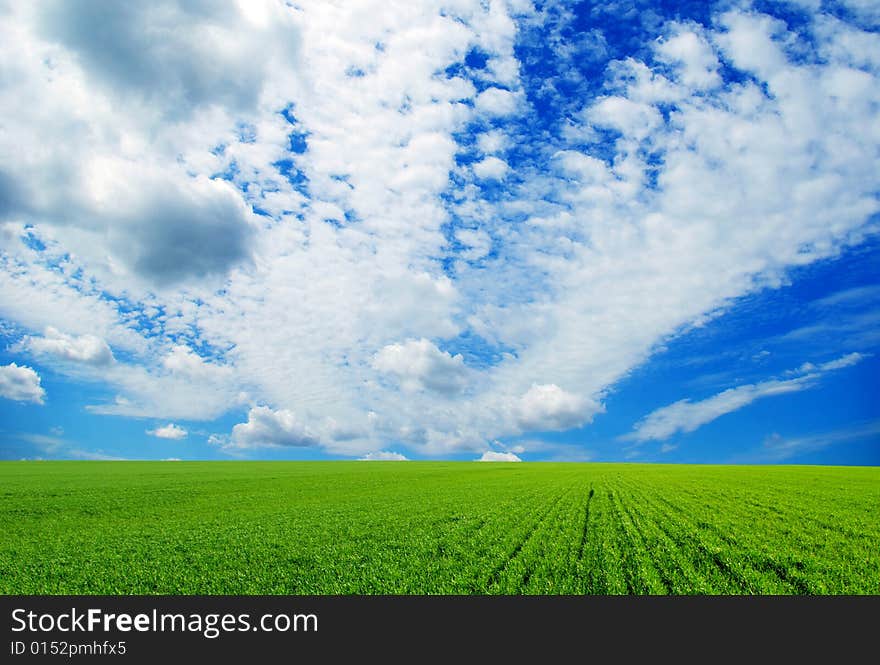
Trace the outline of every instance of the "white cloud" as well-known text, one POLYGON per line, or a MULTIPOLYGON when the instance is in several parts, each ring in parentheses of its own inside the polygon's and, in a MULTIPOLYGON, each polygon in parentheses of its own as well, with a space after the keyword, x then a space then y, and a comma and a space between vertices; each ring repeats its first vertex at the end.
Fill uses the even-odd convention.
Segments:
POLYGON ((159 438, 165 439, 180 440, 187 437, 188 433, 187 430, 173 423, 170 423, 166 425, 158 427, 152 430, 147 430, 146 434, 159 438))
POLYGON ((755 384, 748 384, 726 390, 710 398, 697 402, 684 399, 656 410, 640 421, 634 428, 634 432, 623 438, 636 441, 663 440, 679 432, 688 433, 726 414, 737 410, 761 398, 804 390, 814 386, 813 376, 804 376, 787 380, 771 380, 755 384))
POLYGON ((601 411, 601 407, 591 400, 567 392, 555 384, 533 384, 529 390, 518 399, 515 409, 517 422, 523 430, 562 430, 569 429, 590 421, 597 412, 601 411))
POLYGON ((772 379, 754 384, 747 384, 725 390, 709 398, 695 402, 684 399, 656 410, 646 416, 636 424, 632 432, 621 439, 641 442, 652 440, 664 440, 679 432, 688 433, 726 414, 740 409, 759 399, 805 390, 814 387, 824 373, 851 366, 862 360, 865 356, 857 352, 817 366, 807 362, 797 370, 786 373, 795 377, 790 379, 772 379))
POLYGON ((368 453, 359 459, 362 461, 408 461, 407 457, 399 453, 391 451, 377 451, 368 453))
POLYGON ((185 376, 197 379, 217 380, 221 381, 231 377, 232 371, 230 367, 219 365, 215 363, 208 362, 185 345, 174 345, 169 352, 162 360, 163 367, 170 370, 172 374, 185 376))
POLYGON ((64 334, 52 327, 47 327, 43 337, 27 337, 22 341, 22 346, 35 353, 46 353, 54 355, 61 359, 101 366, 112 364, 114 360, 112 352, 106 341, 99 337, 92 335, 73 336, 64 334))
POLYGON ((221 434, 213 433, 209 435, 207 442, 210 445, 221 447, 225 447, 229 445, 230 440, 230 436, 227 434, 221 434))
POLYGON ((522 460, 515 454, 511 452, 501 452, 489 450, 483 453, 482 456, 474 461, 485 462, 521 462, 522 460))
POLYGON ((509 143, 509 139, 501 130, 490 130, 479 135, 477 139, 477 145, 480 151, 486 154, 492 154, 497 153, 505 149, 509 143))
POLYGON ((506 116, 515 113, 518 107, 518 96, 513 92, 499 88, 492 87, 483 91, 476 97, 475 104, 476 109, 480 112, 492 116, 506 116))
POLYGON ((617 129, 626 136, 640 140, 645 138, 659 127, 662 123, 661 115, 655 107, 647 103, 635 102, 627 98, 618 96, 611 96, 603 99, 589 109, 587 115, 588 120, 597 126, 617 129))
POLYGON ((419 340, 409 340, 404 343, 397 343, 385 346, 376 355, 373 361, 373 368, 395 378, 406 391, 426 390, 449 396, 459 392, 466 386, 467 371, 461 355, 452 355, 437 348, 432 342, 424 338, 419 340))
POLYGON ((231 440, 228 446, 232 448, 248 448, 264 446, 299 447, 306 447, 316 445, 318 441, 313 434, 297 417, 292 411, 285 409, 274 411, 267 407, 261 406, 250 409, 247 422, 237 424, 232 428, 231 440))
POLYGON ((857 364, 866 358, 868 356, 857 352, 853 352, 842 357, 819 365, 819 370, 823 372, 849 367, 857 364))
POLYGON ((43 404, 45 396, 45 390, 41 387, 40 377, 35 370, 26 366, 19 366, 14 362, 4 366, 0 366, 0 397, 16 401, 43 404))
POLYGON ((500 180, 504 178, 509 169, 508 163, 496 157, 490 156, 474 164, 473 167, 475 173, 479 178, 484 179, 500 180))
POLYGON ((681 68, 680 73, 681 81, 684 85, 697 89, 715 87, 721 83, 721 78, 718 73, 719 62, 717 57, 709 44, 701 34, 690 30, 682 26, 676 26, 676 30, 672 35, 658 43, 655 48, 658 58, 666 62, 679 64, 681 68))
POLYGON ((605 162, 595 157, 589 156, 575 150, 564 150, 554 154, 554 160, 566 174, 576 176, 582 184, 587 185, 603 184, 614 177, 605 162))
POLYGON ((74 336, 94 335, 103 339, 110 345, 132 352, 143 352, 148 344, 143 337, 132 329, 130 322, 124 320, 111 302, 102 297, 99 286, 89 283, 80 273, 81 266, 64 257, 64 251, 50 234, 36 233, 33 229, 25 230, 23 225, 13 224, 14 242, 0 256, 0 309, 5 317, 32 331, 50 328, 62 321, 67 334, 74 336), (27 247, 25 240, 35 238, 48 246, 41 254, 27 247))
POLYGON ((787 67, 785 55, 776 37, 785 34, 785 23, 765 15, 752 15, 735 11, 731 11, 721 16, 721 24, 727 28, 726 32, 716 34, 716 39, 724 51, 739 67, 753 72, 765 80, 775 77, 787 67))
POLYGON ((155 355, 138 363, 118 362, 108 367, 92 368, 90 372, 73 375, 83 380, 107 382, 118 391, 116 398, 110 403, 93 404, 86 407, 92 413, 122 416, 200 420, 215 418, 231 407, 249 404, 252 400, 238 383, 234 368, 228 365, 204 360, 185 346, 176 345, 167 351, 161 348, 155 349, 155 355))

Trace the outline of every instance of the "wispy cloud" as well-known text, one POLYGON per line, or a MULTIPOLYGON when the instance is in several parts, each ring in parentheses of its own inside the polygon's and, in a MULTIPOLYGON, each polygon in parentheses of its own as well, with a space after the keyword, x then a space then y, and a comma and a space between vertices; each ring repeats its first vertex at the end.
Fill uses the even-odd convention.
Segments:
POLYGON ((864 359, 864 354, 852 353, 834 360, 816 365, 805 363, 798 369, 785 373, 793 378, 780 379, 776 378, 753 384, 747 384, 725 390, 709 398, 695 402, 685 399, 655 410, 636 423, 632 432, 623 436, 622 440, 641 442, 652 440, 664 440, 678 433, 688 433, 724 415, 740 409, 757 400, 804 390, 814 387, 825 373, 852 366, 864 359))
POLYGON ((48 453, 55 451, 68 443, 60 436, 55 434, 47 435, 36 433, 26 433, 16 433, 15 438, 38 447, 48 453))
POLYGON ((789 342, 822 342, 833 339, 835 343, 863 347, 875 345, 880 341, 880 312, 868 310, 839 316, 830 320, 822 320, 796 328, 778 337, 778 341, 789 342))
POLYGON ((130 458, 109 454, 99 451, 94 451, 78 449, 71 449, 64 454, 64 458, 71 459, 76 459, 96 461, 129 461, 130 458))
POLYGON ((129 458, 107 453, 102 450, 91 450, 79 447, 73 442, 54 434, 46 435, 38 433, 20 432, 11 436, 16 439, 32 445, 41 451, 42 455, 32 459, 86 460, 122 461, 129 458))
POLYGON ((840 443, 865 439, 875 439, 880 446, 880 421, 875 421, 848 428, 806 436, 794 437, 787 437, 774 433, 766 438, 761 449, 750 456, 759 461, 783 461, 805 453, 818 451, 840 443))
POLYGON ((813 305, 820 307, 832 307, 858 305, 862 305, 880 301, 880 285, 875 284, 842 290, 817 300, 813 301, 813 305))

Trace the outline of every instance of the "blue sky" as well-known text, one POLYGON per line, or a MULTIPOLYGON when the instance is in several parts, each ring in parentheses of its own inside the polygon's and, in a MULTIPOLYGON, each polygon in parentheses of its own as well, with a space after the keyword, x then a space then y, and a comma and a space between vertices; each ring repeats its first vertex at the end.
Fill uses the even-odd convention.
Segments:
POLYGON ((136 8, 98 1, 2 5, 0 109, 0 459, 443 459, 852 464, 880 464, 880 175, 880 11, 873 2, 502 2, 396 3, 250 2, 219 7, 166 0, 136 8))

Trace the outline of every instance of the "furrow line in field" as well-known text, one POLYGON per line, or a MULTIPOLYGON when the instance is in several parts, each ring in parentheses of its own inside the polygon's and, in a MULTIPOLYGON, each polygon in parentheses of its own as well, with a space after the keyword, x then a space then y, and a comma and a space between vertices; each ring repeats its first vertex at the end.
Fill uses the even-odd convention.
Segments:
POLYGON ((633 544, 624 527, 619 507, 619 503, 615 498, 614 490, 610 490, 606 493, 613 512, 613 525, 618 539, 622 546, 619 552, 622 567, 627 588, 626 593, 630 595, 637 593, 636 587, 634 583, 637 578, 632 561, 632 556, 633 544))
POLYGON ((628 507, 624 499, 625 493, 619 490, 616 494, 615 514, 620 528, 624 534, 629 545, 627 551, 627 558, 631 562, 628 570, 633 577, 633 587, 638 583, 637 593, 666 593, 670 586, 669 581, 658 569, 650 553, 651 548, 639 524, 639 519, 628 507))
POLYGON ((711 569, 723 574, 723 579, 727 578, 727 568, 715 561, 705 549, 702 543, 696 536, 696 528, 687 519, 681 520, 678 515, 673 515, 667 505, 660 503, 660 494, 635 484, 626 484, 628 488, 636 498, 644 512, 651 515, 651 523, 667 549, 668 556, 663 559, 669 564, 669 576, 677 571, 682 576, 682 581, 688 585, 687 589, 676 588, 676 593, 692 593, 707 581, 706 575, 699 570, 697 564, 711 560, 711 569))
POLYGON ((558 593, 567 588, 571 581, 567 564, 577 543, 571 536, 582 534, 582 526, 573 521, 572 517, 583 505, 583 487, 581 482, 575 482, 565 491, 556 505, 545 518, 534 536, 523 550, 518 563, 524 568, 518 589, 523 593, 558 593))
POLYGON ((695 505, 705 507, 707 500, 725 504, 725 512, 732 515, 740 516, 748 523, 754 522, 755 514, 749 507, 758 508, 764 514, 772 514, 775 520, 790 520, 796 517, 799 524, 811 523, 824 532, 830 532, 848 539, 866 537, 866 533, 854 529, 844 522, 836 521, 827 521, 809 512, 804 509, 805 502, 804 497, 793 498, 790 492, 774 492, 771 499, 761 500, 756 496, 739 497, 735 503, 728 503, 728 495, 723 491, 714 490, 708 497, 706 491, 698 492, 681 487, 678 494, 695 505))
POLYGON ((643 522, 647 519, 652 526, 657 522, 647 512, 643 510, 641 515, 636 515, 630 505, 621 501, 620 505, 638 535, 642 545, 641 551, 646 555, 650 568, 657 576, 661 585, 660 593, 668 593, 676 587, 676 583, 670 573, 668 564, 669 558, 659 555, 658 548, 652 545, 652 539, 647 532, 643 522))
MULTIPOLYGON (((777 504, 763 503, 750 496, 747 505, 755 507, 765 513, 773 513, 777 519, 790 519, 795 515, 799 524, 803 528, 808 523, 814 525, 811 530, 818 530, 824 538, 827 532, 848 540, 855 538, 860 539, 870 536, 863 530, 856 529, 843 522, 830 522, 820 517, 803 510, 802 504, 787 504, 775 499, 777 504), (779 509, 780 504, 790 510, 784 511, 779 509)), ((880 511, 877 516, 880 518, 880 511)))
POLYGON ((750 553, 716 525, 690 515, 685 508, 658 494, 648 493, 641 496, 644 503, 657 509, 659 514, 674 517, 670 521, 681 525, 682 529, 671 531, 666 525, 666 521, 661 518, 657 522, 661 529, 679 546, 689 550, 695 563, 707 564, 718 571, 728 584, 733 583, 738 590, 754 594, 760 586, 756 584, 755 577, 760 578, 764 571, 756 567, 750 553), (722 540, 723 547, 716 546, 706 540, 705 535, 722 540))
MULTIPOLYGON (((775 592, 826 593, 833 589, 842 592, 849 587, 840 575, 839 551, 846 550, 864 552, 864 562, 869 564, 876 540, 870 529, 831 525, 823 519, 810 514, 812 496, 802 496, 800 503, 792 503, 791 499, 775 501, 779 493, 767 494, 766 500, 750 495, 746 501, 725 502, 726 509, 712 518, 704 518, 700 523, 715 530, 716 534, 740 554, 746 567, 758 577, 759 588, 775 592), (761 524, 761 537, 757 537, 751 525, 761 524), (722 519, 727 532, 717 524, 708 524, 722 519), (776 504, 768 503, 771 496, 776 504)), ((691 511, 687 505, 679 509, 691 511)))
POLYGON ((547 517, 556 507, 561 501, 565 494, 564 493, 557 496, 550 507, 541 514, 541 517, 532 524, 526 534, 516 545, 504 561, 495 567, 489 577, 486 585, 487 589, 497 585, 503 572, 512 562, 518 558, 525 546, 529 543, 541 526, 547 517))
MULTIPOLYGON (((813 591, 804 576, 805 560, 814 557, 817 544, 832 546, 848 539, 845 530, 833 528, 799 510, 795 516, 775 510, 767 510, 771 507, 752 500, 748 505, 759 508, 764 515, 770 512, 777 516, 773 521, 778 523, 784 515, 786 524, 797 524, 798 528, 781 532, 776 529, 765 529, 760 543, 755 543, 751 534, 741 528, 741 524, 768 523, 753 511, 742 505, 743 510, 731 509, 726 517, 738 531, 738 538, 725 532, 718 524, 700 522, 711 529, 732 548, 740 550, 748 562, 748 566, 757 573, 773 576, 781 583, 799 594, 806 594, 813 591), (788 565, 778 560, 774 543, 778 539, 785 543, 786 558, 788 565), (804 528, 806 522, 812 522, 819 528, 819 534, 813 529, 808 530, 804 528)), ((866 538, 866 534, 859 533, 860 538, 866 538)), ((833 562, 823 562, 827 565, 833 566, 833 562)))

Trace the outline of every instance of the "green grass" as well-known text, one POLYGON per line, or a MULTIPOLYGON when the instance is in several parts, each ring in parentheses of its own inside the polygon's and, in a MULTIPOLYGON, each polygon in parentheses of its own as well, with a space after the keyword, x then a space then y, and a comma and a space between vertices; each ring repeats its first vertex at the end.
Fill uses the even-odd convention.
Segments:
POLYGON ((880 594, 880 468, 695 466, 610 464, 277 462, 5 462, 0 463, 0 593, 7 594, 586 594, 880 594))

